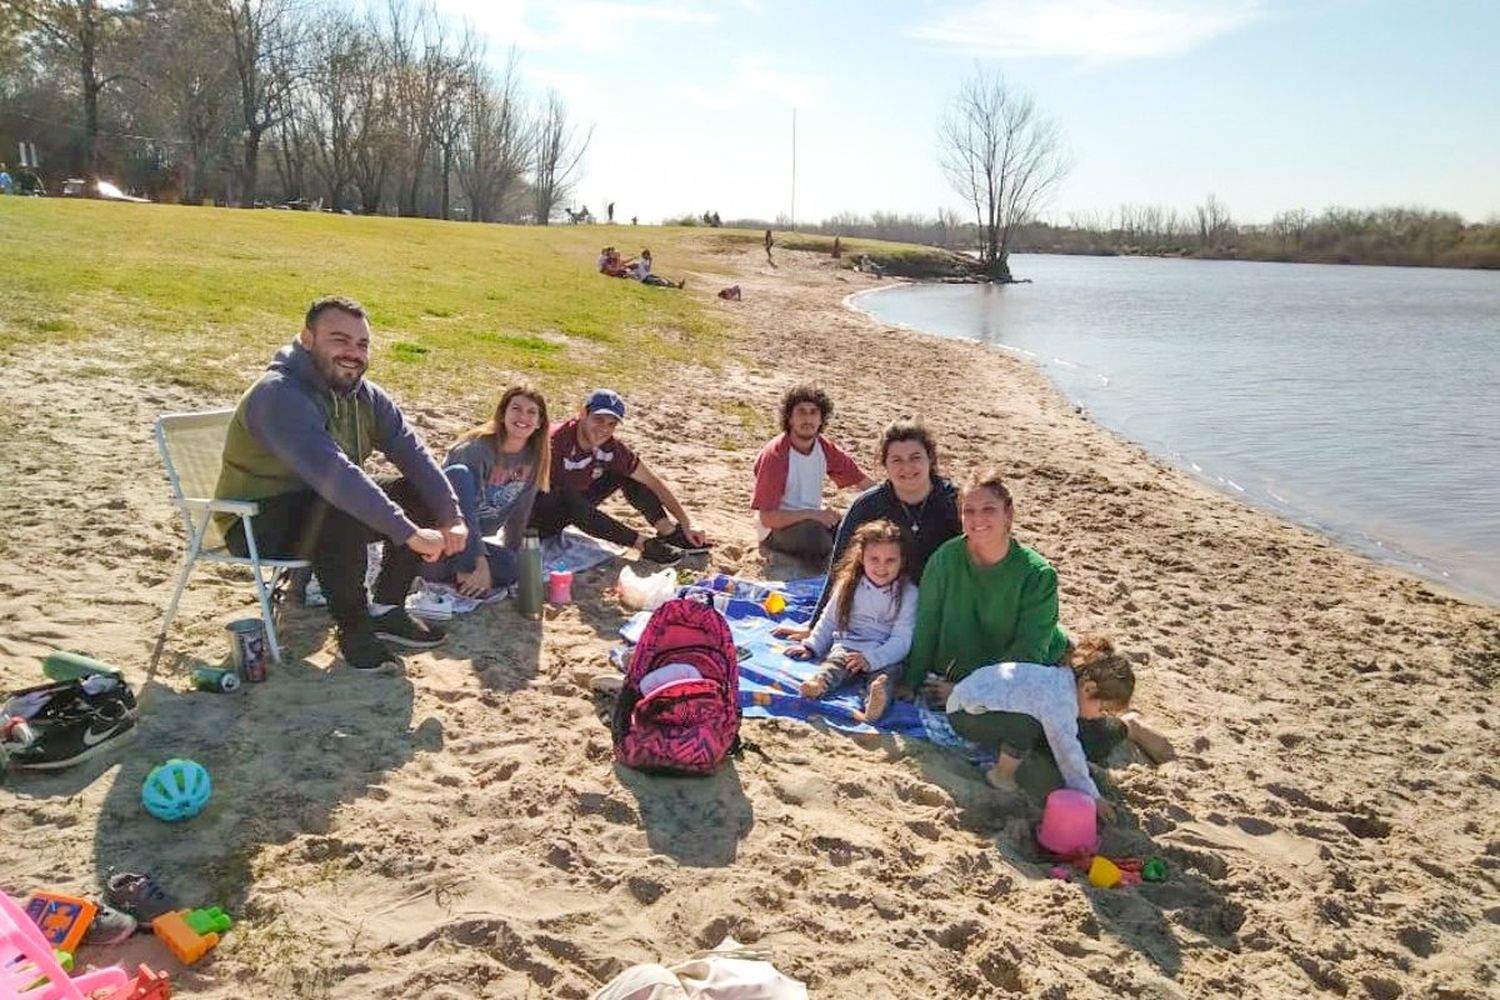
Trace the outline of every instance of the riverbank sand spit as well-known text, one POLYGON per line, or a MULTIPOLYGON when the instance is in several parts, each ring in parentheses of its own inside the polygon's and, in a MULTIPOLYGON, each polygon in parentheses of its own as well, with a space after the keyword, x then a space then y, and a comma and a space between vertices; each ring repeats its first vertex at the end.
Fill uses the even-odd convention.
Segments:
MULTIPOLYGON (((847 737, 791 722, 747 722, 753 752, 713 779, 668 781, 617 771, 585 679, 602 666, 621 613, 607 587, 618 567, 584 575, 574 603, 527 627, 504 605, 457 622, 445 649, 409 657, 404 678, 357 678, 336 663, 320 612, 292 611, 285 631, 295 657, 266 684, 230 697, 188 692, 186 659, 171 660, 149 679, 144 666, 182 544, 149 437, 156 413, 230 403, 163 383, 142 388, 110 373, 124 338, 7 357, 0 389, 8 472, 0 481, 0 681, 7 690, 35 682, 39 655, 72 647, 121 664, 142 690, 143 719, 128 750, 55 776, 12 776, 0 793, 0 883, 89 892, 110 865, 155 866, 184 899, 225 906, 242 921, 208 961, 177 976, 183 997, 583 997, 630 962, 680 957, 730 934, 767 950, 818 997, 1350 996, 1479 998, 1500 990, 1500 748, 1492 706, 1500 656, 1500 618, 1218 495, 1086 422, 1029 366, 981 347, 888 329, 839 305, 871 279, 789 252, 772 271, 749 250, 689 279, 698 290, 740 283, 745 301, 711 305, 734 315, 737 357, 722 370, 678 369, 631 395, 622 437, 637 445, 720 542, 707 567, 754 576, 765 571, 747 509, 753 452, 773 430, 777 395, 794 377, 821 379, 838 404, 831 434, 866 460, 886 420, 917 409, 938 435, 949 475, 981 460, 1003 465, 1018 497, 1017 532, 1058 567, 1067 627, 1106 630, 1139 656, 1139 702, 1177 743, 1180 759, 1158 768, 1136 761, 1114 771, 1127 817, 1106 848, 1167 858, 1173 875, 1164 885, 1102 892, 1051 880, 1032 852, 1025 809, 989 790, 969 766, 929 747, 847 737), (216 798, 203 816, 177 828, 146 818, 137 799, 147 767, 175 753, 197 757, 213 772, 216 798)), ((172 648, 222 655, 222 623, 250 607, 243 577, 205 570, 188 593, 172 648)), ((480 400, 405 399, 428 439, 440 447, 485 409, 480 400)), ((176 964, 147 937, 89 958, 176 964)))

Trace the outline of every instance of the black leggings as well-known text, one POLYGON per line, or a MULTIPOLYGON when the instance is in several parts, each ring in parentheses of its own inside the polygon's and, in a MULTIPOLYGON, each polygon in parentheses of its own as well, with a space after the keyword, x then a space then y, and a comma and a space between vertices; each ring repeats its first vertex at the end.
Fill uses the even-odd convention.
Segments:
MULTIPOLYGON (((1041 724, 1035 717, 1021 713, 998 711, 976 714, 959 711, 948 714, 948 719, 958 734, 983 746, 1020 757, 1022 762, 1015 775, 1017 786, 1038 799, 1063 786, 1064 782, 1041 724)), ((1126 727, 1120 720, 1107 717, 1078 720, 1078 733, 1087 761, 1101 764, 1117 745, 1126 738, 1126 727)))
POLYGON ((665 516, 664 506, 654 492, 638 481, 607 473, 592 483, 585 493, 555 489, 536 495, 529 523, 543 537, 556 535, 569 525, 574 525, 587 534, 629 548, 637 543, 639 533, 599 510, 598 505, 617 491, 623 492, 627 501, 653 525, 665 516))

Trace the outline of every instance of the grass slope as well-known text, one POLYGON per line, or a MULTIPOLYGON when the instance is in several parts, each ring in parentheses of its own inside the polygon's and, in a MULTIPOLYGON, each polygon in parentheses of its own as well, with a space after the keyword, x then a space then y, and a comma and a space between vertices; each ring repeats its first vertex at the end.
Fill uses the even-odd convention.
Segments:
POLYGON ((0 246, 5 247, 0 292, 0 365, 11 351, 41 349, 64 338, 124 338, 142 376, 229 392, 243 388, 245 369, 260 365, 298 330, 306 303, 320 294, 350 294, 370 308, 376 336, 373 375, 394 389, 419 392, 474 391, 479 372, 487 393, 500 371, 523 372, 546 386, 608 378, 628 382, 662 360, 718 358, 722 323, 693 295, 601 278, 592 267, 599 247, 609 241, 632 253, 634 241, 649 241, 664 271, 675 276, 714 252, 688 230, 591 226, 538 228, 284 212, 10 198, 0 199, 0 246))

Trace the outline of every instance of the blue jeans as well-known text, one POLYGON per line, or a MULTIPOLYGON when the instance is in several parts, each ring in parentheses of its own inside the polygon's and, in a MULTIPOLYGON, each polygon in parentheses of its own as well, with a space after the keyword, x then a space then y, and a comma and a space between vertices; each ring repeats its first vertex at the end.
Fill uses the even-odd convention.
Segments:
POLYGON ((456 464, 445 467, 444 471, 458 499, 461 513, 468 530, 468 542, 464 552, 432 562, 422 562, 419 573, 423 579, 435 582, 452 582, 459 572, 472 572, 481 554, 489 561, 492 588, 506 587, 515 582, 518 576, 518 563, 516 554, 502 545, 484 541, 478 518, 479 485, 471 469, 464 465, 456 464))

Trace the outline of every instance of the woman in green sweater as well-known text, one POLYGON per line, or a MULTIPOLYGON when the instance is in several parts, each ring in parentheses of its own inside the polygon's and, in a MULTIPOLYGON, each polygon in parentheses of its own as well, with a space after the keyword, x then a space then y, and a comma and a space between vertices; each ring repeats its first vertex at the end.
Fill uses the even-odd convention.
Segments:
MULTIPOLYGON (((921 579, 913 641, 898 694, 906 698, 919 691, 933 706, 944 709, 956 683, 983 665, 1009 662, 1054 665, 1065 663, 1069 640, 1059 626, 1056 572, 1040 554, 1012 538, 1013 501, 998 469, 976 470, 962 488, 959 513, 964 534, 941 545, 928 560, 921 579)), ((1123 738, 1128 738, 1159 763, 1175 756, 1170 742, 1132 711, 1117 719, 1080 719, 1079 733, 1090 759, 1098 759, 1123 738)), ((987 743, 990 724, 983 715, 950 714, 960 735, 987 743)))
POLYGON ((997 662, 1060 663, 1067 648, 1067 638, 1059 627, 1056 573, 1041 555, 1012 538, 1013 501, 998 469, 983 469, 972 474, 961 492, 960 513, 963 535, 944 543, 929 559, 920 585, 915 635, 901 687, 910 693, 920 690, 933 704, 944 704, 953 684, 980 666, 997 662))

